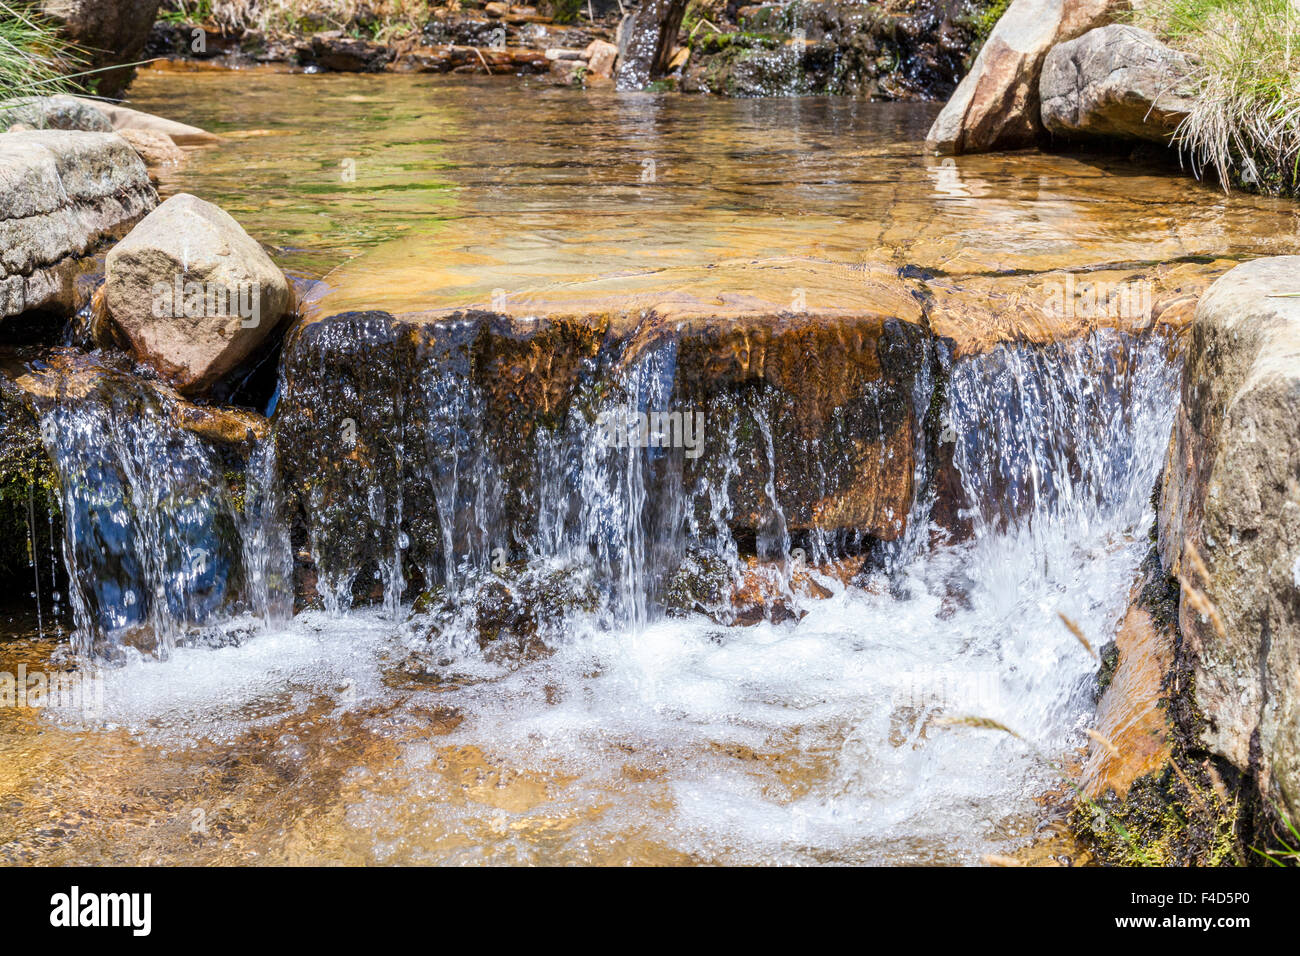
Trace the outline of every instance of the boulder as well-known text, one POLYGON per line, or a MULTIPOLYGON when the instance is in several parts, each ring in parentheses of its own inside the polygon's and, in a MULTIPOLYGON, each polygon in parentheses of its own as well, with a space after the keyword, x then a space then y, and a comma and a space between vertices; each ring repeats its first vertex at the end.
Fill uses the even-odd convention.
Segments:
POLYGON ((139 361, 154 367, 180 391, 191 395, 204 392, 252 354, 291 308, 291 293, 285 276, 260 246, 223 210, 191 195, 181 193, 164 202, 111 251, 107 257, 104 301, 109 327, 121 345, 139 361))
POLYGON ((111 240, 121 237, 158 202, 143 162, 123 139, 111 133, 46 130, 0 135, 0 264, 0 318, 34 310, 68 317, 88 301, 90 288, 77 280, 94 266, 87 259, 111 240))
POLYGON ((1193 670, 1194 705, 1202 718, 1202 740, 1209 749, 1255 777, 1265 800, 1288 809, 1293 819, 1300 810, 1300 430, 1300 256, 1257 260, 1237 267, 1212 286, 1199 303, 1187 352, 1183 386, 1161 493, 1158 545, 1164 569, 1182 581, 1179 621, 1193 670))
POLYGON ((96 108, 106 116, 111 124, 111 128, 119 133, 129 129, 160 133, 167 136, 178 146, 194 146, 210 144, 219 141, 219 137, 202 129, 125 107, 118 104, 79 100, 96 108))
POLYGON ((1192 64, 1188 56, 1165 45, 1149 32, 1129 25, 1109 25, 1052 48, 1045 60, 1040 83, 1041 113, 1044 126, 1051 134, 1071 137, 1083 135, 1128 138, 1167 143, 1196 102, 1186 86, 1192 64))
POLYGON ((68 96, 31 97, 0 103, 0 129, 10 129, 16 124, 31 129, 46 129, 75 130, 93 132, 110 132, 114 127, 104 112, 95 106, 92 102, 68 96))
POLYGON ((120 97, 131 81, 135 71, 133 64, 140 59, 159 7, 159 0, 43 0, 41 7, 44 14, 61 24, 61 32, 85 52, 88 62, 82 69, 103 70, 85 78, 85 84, 101 96, 120 97))
POLYGON ((1014 0, 997 24, 972 66, 934 123, 926 139, 926 148, 942 154, 964 154, 1025 147, 1035 144, 1043 133, 1039 97, 1040 70, 1049 51, 1056 45, 1079 36, 1110 21, 1118 10, 1128 5, 1121 0, 1014 0))

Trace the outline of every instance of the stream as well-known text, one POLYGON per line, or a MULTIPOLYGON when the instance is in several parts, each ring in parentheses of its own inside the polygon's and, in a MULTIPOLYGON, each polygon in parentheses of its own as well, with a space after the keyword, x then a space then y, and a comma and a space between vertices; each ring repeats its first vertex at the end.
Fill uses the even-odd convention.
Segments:
MULTIPOLYGON (((73 531, 60 550, 74 577, 60 608, 8 625, 0 671, 75 671, 80 693, 42 708, 0 707, 0 861, 11 863, 804 863, 967 864, 1022 849, 1050 830, 1056 762, 1076 766, 1094 713, 1097 662, 1059 619, 1066 614, 1098 648, 1112 638, 1150 544, 1151 494, 1163 464, 1179 385, 1179 329, 1093 328, 1064 340, 965 348, 937 334, 907 339, 906 375, 855 401, 881 421, 870 435, 848 418, 843 442, 880 448, 879 476, 902 474, 911 505, 890 516, 898 535, 823 532, 784 493, 785 455, 817 469, 832 442, 782 449, 791 426, 769 388, 709 408, 698 466, 686 448, 615 447, 580 409, 664 408, 686 351, 671 343, 583 365, 570 407, 517 451, 490 441, 500 408, 457 359, 458 338, 436 318, 410 379, 374 386, 324 375, 340 353, 385 370, 388 331, 324 320, 260 402, 276 424, 234 489, 219 459, 132 385, 50 409, 40 423, 73 531), (283 478, 325 414, 369 405, 377 394, 401 429, 384 444, 384 479, 340 457, 342 497, 303 498, 309 519, 295 526, 283 478), (938 447, 960 492, 962 534, 934 519, 938 447), (722 594, 673 603, 682 563, 722 580, 722 594), (315 605, 292 615, 295 559, 313 564, 315 605), (899 405, 914 438, 896 469, 889 413, 899 405), (528 620, 527 634, 483 639, 492 615, 528 620), (757 620, 736 612, 729 588, 763 593, 757 620), (142 627, 158 645, 146 654, 121 637, 142 627), (1020 736, 960 725, 962 717, 997 721, 1020 736), (753 517, 736 495, 752 483, 753 517)), ((160 193, 192 192, 227 209, 300 285, 309 322, 349 312, 403 315, 505 299, 627 296, 645 284, 720 275, 718 301, 790 297, 785 286, 727 288, 739 264, 804 257, 832 270, 876 268, 1004 288, 1022 275, 1162 263, 1202 264, 1281 252, 1297 221, 1291 203, 1223 195, 1169 171, 1108 157, 996 156, 944 161, 919 155, 935 106, 815 98, 742 101, 541 89, 487 79, 143 72, 131 104, 226 136, 162 176, 160 193)))

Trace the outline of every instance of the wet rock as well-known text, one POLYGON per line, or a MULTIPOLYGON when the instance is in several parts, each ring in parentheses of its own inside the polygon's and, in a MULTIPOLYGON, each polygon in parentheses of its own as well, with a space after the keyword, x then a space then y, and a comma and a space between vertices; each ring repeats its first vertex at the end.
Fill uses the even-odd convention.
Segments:
POLYGON ((687 4, 686 0, 644 0, 622 28, 619 45, 616 84, 619 90, 639 90, 667 73, 669 60, 674 48, 687 4))
POLYGON ((134 77, 134 67, 129 65, 139 60, 155 20, 160 0, 42 0, 41 7, 43 13, 61 24, 61 32, 87 54, 88 62, 80 69, 93 70, 108 69, 93 74, 84 80, 87 86, 100 96, 120 97, 134 77))
POLYGON ((248 358, 277 327, 293 305, 286 277, 257 243, 225 211, 188 194, 178 194, 159 206, 110 252, 106 263, 105 306, 111 331, 137 360, 154 367, 184 394, 201 394, 248 358))
POLYGON ((125 647, 160 656, 218 615, 240 609, 248 594, 236 512, 224 474, 244 467, 257 434, 265 434, 265 423, 246 413, 192 406, 165 386, 132 375, 124 360, 106 361, 70 350, 58 350, 36 359, 3 362, 1 390, 13 395, 37 428, 44 451, 57 476, 55 497, 63 519, 81 650, 115 656, 125 647))
POLYGON ((73 97, 61 96, 34 97, 0 103, 0 129, 12 129, 15 123, 32 130, 46 129, 75 130, 87 132, 109 132, 113 130, 113 126, 106 114, 91 103, 73 97))
POLYGON ((61 590, 63 564, 53 547, 32 547, 34 535, 39 532, 42 544, 49 533, 46 524, 58 521, 58 480, 42 445, 38 421, 24 405, 22 392, 11 385, 7 378, 0 376, 0 582, 10 594, 32 594, 34 581, 42 592, 39 605, 49 607, 52 592, 61 590))
POLYGON ((1095 730, 1113 746, 1109 747, 1094 739, 1091 743, 1082 774, 1083 790, 1093 799, 1112 792, 1122 800, 1136 780, 1163 767, 1171 757, 1170 732, 1165 711, 1165 681, 1173 663, 1174 639, 1171 621, 1157 623, 1146 608, 1135 602, 1127 611, 1116 637, 1116 662, 1113 675, 1099 703, 1095 730))
POLYGON ((931 128, 926 141, 926 148, 942 154, 963 154, 1024 147, 1034 145, 1043 133, 1039 93, 1041 67, 1051 48, 1110 22, 1123 5, 1121 0, 1014 0, 983 46, 975 62, 931 128))
POLYGON ((1112 25, 1093 30, 1076 39, 1054 47, 1045 60, 1040 85, 1042 117, 1045 128, 1054 135, 1121 137, 1167 143, 1194 105, 1194 97, 1185 90, 1192 64, 1186 55, 1161 43, 1150 32, 1126 25, 1112 25))
MULTIPOLYGON (((520 663, 546 653, 546 640, 562 634, 569 619, 576 614, 593 614, 600 606, 600 596, 593 585, 589 567, 513 564, 491 573, 476 575, 460 589, 442 588, 421 595, 414 605, 415 620, 423 627, 425 640, 435 649, 468 629, 487 659, 503 663, 520 663)), ((418 655, 425 660, 438 659, 439 653, 418 655)))
POLYGON ((314 34, 310 39, 309 61, 323 69, 340 72, 355 72, 359 73, 382 72, 395 55, 392 47, 376 42, 348 36, 339 31, 314 34))
POLYGON ((7 172, 0 184, 0 318, 35 310, 67 317, 86 304, 91 289, 77 280, 94 267, 87 257, 126 232, 158 202, 143 163, 126 142, 114 134, 69 131, 31 131, 0 135, 0 164, 7 172))
POLYGON ((558 85, 581 84, 588 67, 587 61, 580 59, 556 59, 549 62, 548 71, 550 75, 558 85))
POLYGON ((1300 559, 1300 505, 1295 480, 1300 471, 1300 439, 1294 426, 1300 415, 1300 256, 1251 261, 1227 274, 1201 298, 1188 347, 1183 388, 1161 494, 1159 545, 1164 568, 1183 583, 1179 620, 1194 663, 1195 704, 1204 721, 1202 736, 1206 747, 1255 777, 1264 799, 1284 806, 1293 818, 1300 809, 1300 559))
POLYGON ((947 95, 956 86, 973 34, 965 20, 966 7, 950 0, 891 0, 869 4, 830 1, 809 4, 761 6, 740 10, 740 31, 719 33, 699 30, 689 40, 689 50, 670 61, 670 71, 689 61, 681 81, 683 90, 742 96, 844 94, 884 99, 932 98, 947 95))

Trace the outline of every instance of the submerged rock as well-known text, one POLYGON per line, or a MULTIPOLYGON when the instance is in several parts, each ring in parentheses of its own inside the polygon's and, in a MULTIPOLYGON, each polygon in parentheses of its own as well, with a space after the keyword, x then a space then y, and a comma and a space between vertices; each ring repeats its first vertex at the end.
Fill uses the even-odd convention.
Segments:
POLYGON ((1293 820, 1300 811, 1300 494, 1297 490, 1300 458, 1300 257, 1281 257, 1242 264, 1218 281, 1200 300, 1188 348, 1183 388, 1161 492, 1158 545, 1165 570, 1182 582, 1179 622, 1194 666, 1194 704, 1203 720, 1200 732, 1205 746, 1257 780, 1263 799, 1284 808, 1293 820))
POLYGON ((962 154, 1034 146, 1043 132, 1039 97, 1040 71, 1051 48, 1111 21, 1124 4, 1121 0, 1014 0, 994 28, 971 68, 934 123, 926 139, 926 148, 942 154, 962 154))
POLYGON ((151 171, 151 177, 158 167, 177 165, 184 160, 184 153, 167 135, 156 131, 144 129, 123 129, 118 134, 129 143, 151 171))
POLYGON ((0 318, 36 311, 68 317, 89 300, 90 286, 77 280, 94 267, 87 259, 110 241, 123 235, 158 202, 143 162, 123 139, 110 133, 53 130, 10 133, 0 136, 0 164, 7 172, 0 184, 0 318))
POLYGON ((1184 89, 1192 66, 1187 56, 1161 43, 1152 33, 1127 25, 1112 25, 1093 30, 1079 38, 1054 47, 1045 60, 1040 85, 1043 124, 1050 133, 1065 136, 1108 136, 1167 142, 1195 104, 1194 97, 1184 89))
POLYGON ((164 202, 109 253, 106 265, 105 308, 113 332, 137 360, 154 367, 184 394, 203 393, 249 357, 275 329, 292 306, 292 296, 286 278, 261 247, 224 211, 189 194, 179 194, 164 202))

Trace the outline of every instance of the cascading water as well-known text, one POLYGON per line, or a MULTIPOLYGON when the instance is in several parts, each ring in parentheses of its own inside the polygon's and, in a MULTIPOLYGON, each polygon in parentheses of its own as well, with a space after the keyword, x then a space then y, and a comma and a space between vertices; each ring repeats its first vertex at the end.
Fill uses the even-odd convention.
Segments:
MULTIPOLYGON (((290 557, 278 462, 291 428, 252 456, 242 511, 233 508, 209 451, 173 426, 164 404, 138 396, 58 405, 45 416, 45 432, 62 480, 78 624, 100 644, 147 622, 185 666, 188 686, 163 693, 142 662, 108 675, 107 718, 125 725, 239 729, 245 701, 278 691, 252 672, 292 675, 297 710, 323 694, 339 707, 412 706, 426 695, 465 718, 438 746, 474 746, 505 766, 542 768, 554 775, 549 806, 584 822, 537 858, 569 858, 578 847, 631 832, 696 858, 728 860, 948 860, 1023 842, 1036 819, 1032 798, 1053 781, 1037 752, 1056 758, 1076 747, 1090 714, 1093 661, 1056 618, 1066 612, 1099 644, 1113 631, 1144 547, 1149 495, 1160 465, 1177 377, 1168 340, 1100 332, 1074 343, 1010 347, 949 363, 939 426, 957 471, 971 536, 945 544, 926 518, 935 495, 927 441, 908 464, 918 488, 909 528, 846 586, 831 562, 856 553, 842 533, 792 535, 774 471, 781 451, 771 390, 746 388, 711 406, 701 456, 640 426, 653 412, 678 411, 676 348, 653 347, 625 366, 589 359, 564 416, 536 432, 526 466, 505 466, 486 435, 493 409, 450 350, 421 353, 418 387, 385 407, 403 426, 381 446, 358 420, 355 441, 383 461, 383 478, 354 469, 347 440, 339 449, 354 500, 320 498, 327 521, 312 531, 318 581, 349 582, 363 572, 361 540, 394 559, 380 575, 388 611, 353 610, 351 585, 319 585, 334 616, 307 612, 285 623, 290 557), (217 650, 186 647, 185 629, 253 608, 267 622, 257 639, 217 650), (794 612, 740 627, 730 597, 756 576, 773 575, 770 594, 794 612), (677 574, 715 573, 716 594, 663 614, 677 574), (405 626, 391 621, 401 582, 418 562, 427 588, 405 626), (940 718, 972 714, 1004 722, 1025 739, 943 725, 940 718), (740 482, 759 488, 751 541, 736 538, 740 482), (794 589, 797 545, 821 599, 794 589), (224 543, 201 573, 184 549, 224 543), (511 519, 509 501, 530 502, 529 520, 511 519), (605 813, 611 791, 628 796, 605 813), (237 578, 239 600, 223 605, 237 578)), ((348 823, 410 862, 426 859, 417 835, 434 815, 440 827, 469 835, 500 811, 453 799, 435 744, 418 738, 403 744, 400 759, 362 785, 348 823), (429 799, 395 810, 392 787, 416 788, 429 799)), ((865 395, 886 432, 885 411, 901 400, 921 421, 937 389, 928 345, 907 391, 865 395)))
POLYGON ((268 622, 285 618, 288 609, 284 597, 289 580, 283 536, 274 529, 276 510, 272 453, 260 450, 248 472, 250 505, 242 516, 236 511, 219 461, 211 446, 177 424, 176 402, 161 391, 126 374, 88 373, 83 381, 70 380, 77 397, 48 403, 40 418, 40 435, 58 476, 65 532, 64 553, 75 625, 74 644, 79 653, 117 657, 128 648, 164 659, 183 641, 199 635, 204 627, 250 611, 268 622))

